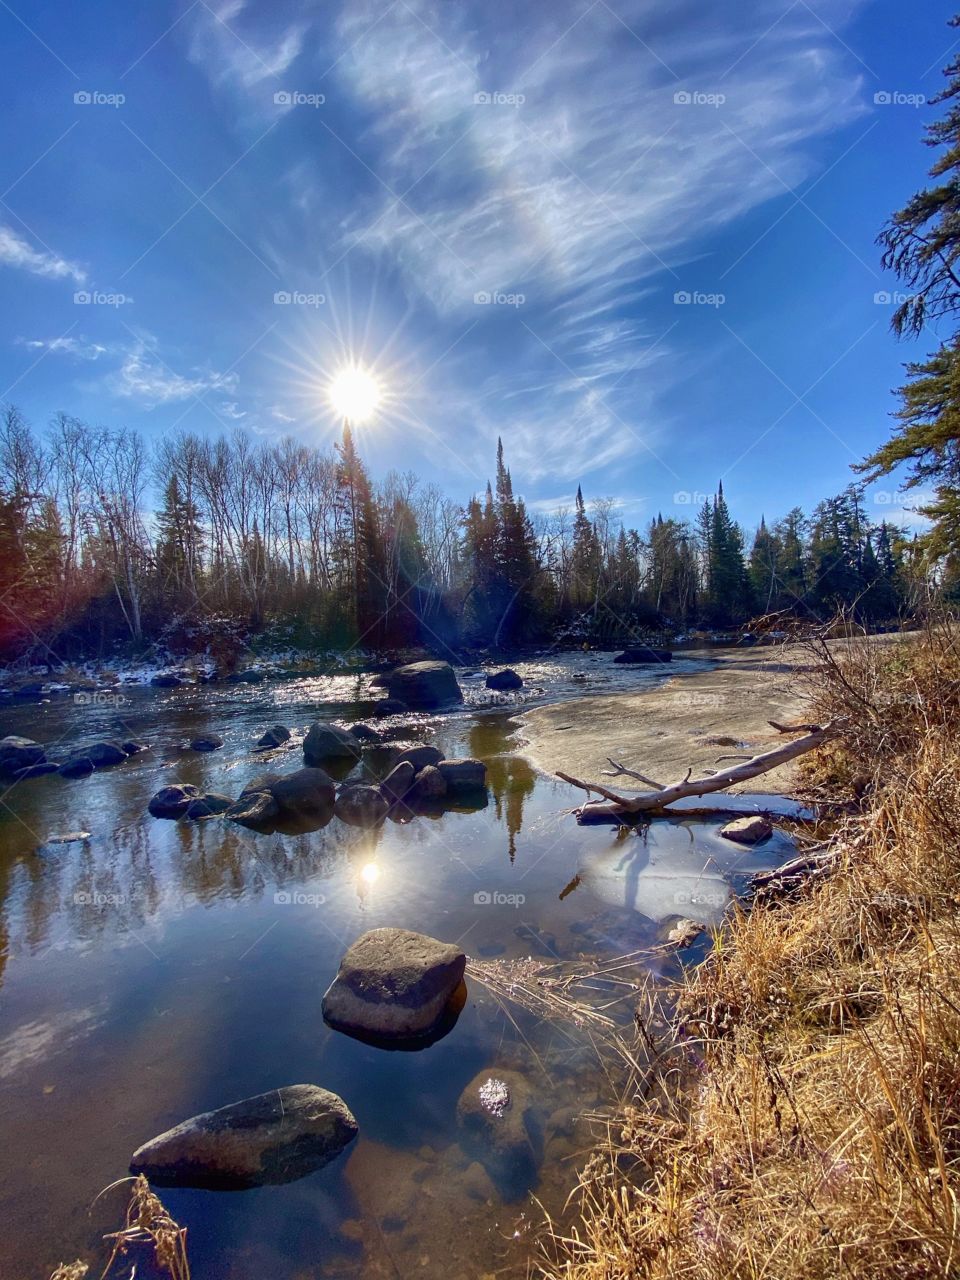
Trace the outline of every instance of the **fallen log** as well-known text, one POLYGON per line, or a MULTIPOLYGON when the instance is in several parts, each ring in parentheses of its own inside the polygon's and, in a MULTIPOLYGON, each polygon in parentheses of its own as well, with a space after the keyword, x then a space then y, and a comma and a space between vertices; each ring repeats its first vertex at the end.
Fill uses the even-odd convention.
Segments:
POLYGON ((642 782, 653 790, 629 797, 596 783, 587 782, 564 773, 556 773, 562 780, 587 792, 600 795, 607 804, 588 800, 577 812, 578 822, 627 820, 633 817, 662 815, 673 804, 688 797, 701 796, 724 790, 762 775, 820 746, 839 729, 838 723, 831 723, 737 765, 700 778, 691 778, 692 769, 682 781, 669 785, 661 784, 610 759, 615 771, 605 776, 627 776, 642 782))

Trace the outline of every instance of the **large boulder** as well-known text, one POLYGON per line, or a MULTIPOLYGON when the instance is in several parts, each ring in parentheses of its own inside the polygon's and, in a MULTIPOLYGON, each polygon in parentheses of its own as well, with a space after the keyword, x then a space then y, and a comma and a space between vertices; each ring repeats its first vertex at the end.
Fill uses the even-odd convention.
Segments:
POLYGON ((339 819, 348 825, 364 828, 371 828, 379 825, 384 820, 390 807, 391 800, 377 786, 360 784, 342 786, 337 797, 334 812, 339 819))
POLYGON ((337 976, 323 997, 323 1016, 330 1026, 364 1037, 387 1041, 408 1041, 430 1036, 442 1021, 463 980, 466 958, 461 948, 406 929, 378 928, 363 934, 345 953, 337 976))
POLYGON ((511 669, 505 669, 488 675, 485 682, 487 688, 496 691, 510 691, 517 690, 523 687, 523 680, 517 672, 511 669))
POLYGON ((493 1068, 477 1074, 462 1092, 456 1108, 461 1144, 467 1154, 479 1160, 502 1191, 511 1196, 521 1194, 535 1180, 542 1153, 542 1143, 533 1103, 533 1091, 525 1077, 514 1071, 493 1068))
POLYGON ((270 783, 268 788, 278 805, 281 818, 320 818, 327 821, 333 812, 336 792, 335 784, 322 769, 314 767, 303 767, 270 783))
POLYGON ((485 788, 487 767, 482 761, 470 758, 455 760, 441 760, 435 765, 445 781, 448 792, 476 791, 485 788))
POLYGON ((304 761, 309 766, 321 765, 327 761, 339 759, 358 759, 361 754, 361 745, 355 736, 347 730, 326 722, 316 721, 310 728, 303 742, 304 761))
POLYGON ((396 763, 409 762, 413 767, 416 774, 428 766, 437 765, 443 758, 443 753, 438 748, 428 745, 420 745, 405 749, 397 756, 396 763))
POLYGON ((191 801, 185 811, 183 816, 190 820, 199 820, 224 814, 232 807, 234 802, 231 797, 218 793, 205 793, 197 799, 191 801))
POLYGON ((773 827, 769 820, 762 814, 754 814, 728 822, 720 831, 720 835, 728 840, 745 845, 754 845, 768 839, 772 833, 773 827))
POLYGON ((278 747, 290 739, 291 735, 289 730, 284 725, 276 724, 269 729, 258 739, 257 746, 261 748, 274 748, 278 747))
POLYGON ((390 698, 399 700, 412 709, 430 709, 463 701, 462 693, 453 670, 449 663, 437 660, 428 660, 405 665, 387 675, 387 686, 390 698))
POLYGON ((33 740, 16 735, 8 735, 0 740, 0 773, 12 776, 21 770, 45 763, 45 749, 38 743, 33 740))
POLYGON ((147 807, 150 814, 158 818, 177 819, 183 816, 193 801, 200 798, 201 793, 197 787, 191 784, 174 784, 161 788, 151 799, 147 807))
POLYGON ((317 1170, 331 1160, 357 1136, 358 1123, 342 1099, 330 1091, 304 1083, 273 1090, 188 1119, 140 1147, 131 1158, 130 1170, 133 1175, 144 1174, 152 1183, 162 1186, 184 1186, 214 1189, 237 1189, 290 1182, 317 1170))
POLYGON ((672 653, 668 650, 655 649, 648 646, 637 646, 629 648, 614 658, 614 662, 620 664, 634 664, 638 665, 647 664, 667 663, 672 661, 672 653))

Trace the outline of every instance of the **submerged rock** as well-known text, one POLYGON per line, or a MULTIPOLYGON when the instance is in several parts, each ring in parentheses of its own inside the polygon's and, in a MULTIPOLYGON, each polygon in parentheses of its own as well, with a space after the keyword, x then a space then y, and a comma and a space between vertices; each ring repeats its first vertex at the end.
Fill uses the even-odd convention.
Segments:
POLYGON ((304 740, 303 749, 305 763, 312 766, 320 765, 329 760, 357 758, 361 755, 361 744, 351 732, 334 725, 317 720, 310 728, 304 740))
POLYGON ((199 752, 209 752, 222 748, 224 744, 224 740, 217 735, 212 734, 200 736, 191 741, 190 746, 191 750, 199 752))
POLYGON ((215 1189, 238 1189, 291 1182, 327 1164, 356 1137, 359 1126, 341 1097, 317 1086, 302 1084, 276 1089, 188 1119, 140 1147, 131 1158, 130 1170, 133 1175, 144 1174, 152 1183, 162 1186, 185 1186, 215 1189))
POLYGON ((720 831, 721 836, 731 841, 747 845, 753 845, 761 842, 769 838, 773 831, 773 825, 762 813, 739 818, 727 823, 720 831))
POLYGON ((405 665, 388 674, 386 680, 389 696, 402 702, 412 709, 430 709, 463 701, 462 693, 452 667, 446 661, 428 660, 405 665))
POLYGON ((381 740, 380 734, 373 728, 363 723, 351 725, 348 732, 354 736, 358 742, 372 744, 378 744, 381 740))
POLYGON ((183 684, 183 680, 179 676, 172 673, 161 673, 154 675, 150 682, 152 686, 161 688, 176 687, 183 684))
POLYGON ((8 735, 0 740, 0 773, 12 775, 20 770, 45 763, 46 759, 45 750, 41 745, 33 740, 16 735, 8 735))
POLYGON ((173 784, 162 788, 152 797, 148 805, 148 810, 153 817, 169 819, 177 819, 183 816, 192 802, 200 797, 201 793, 197 787, 191 784, 173 784))
POLYGON ((507 1195, 519 1195, 535 1181, 542 1155, 542 1141, 533 1106, 533 1091, 525 1077, 514 1071, 494 1068, 480 1072, 463 1091, 457 1104, 457 1118, 463 1149, 482 1163, 490 1176, 507 1195))
POLYGON ((334 809, 335 814, 340 820, 349 825, 366 828, 377 826, 385 819, 391 803, 378 786, 361 784, 341 786, 334 809))
POLYGON ((422 934, 397 928, 377 928, 364 934, 351 945, 340 964, 339 972, 323 998, 323 1017, 334 1028, 385 1041, 406 1041, 428 1036, 437 1028, 462 982, 467 957, 456 945, 442 942, 422 934))
POLYGON ((274 748, 278 747, 289 740, 291 736, 290 731, 283 725, 278 724, 273 726, 269 729, 258 739, 257 746, 261 748, 274 748))
POLYGON ((486 688, 497 691, 510 691, 517 690, 523 687, 523 680, 517 672, 511 669, 504 669, 486 676, 486 688))
POLYGON ((389 697, 378 702, 374 708, 374 715, 379 718, 385 718, 390 716, 403 714, 411 710, 406 703, 397 699, 389 697))

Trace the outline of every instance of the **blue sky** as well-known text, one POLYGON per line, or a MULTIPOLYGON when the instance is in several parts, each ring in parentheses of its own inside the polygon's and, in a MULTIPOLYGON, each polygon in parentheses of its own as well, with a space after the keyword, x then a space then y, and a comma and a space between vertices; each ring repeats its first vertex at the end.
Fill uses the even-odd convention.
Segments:
MULTIPOLYGON (((409 468, 464 499, 489 476, 499 433, 518 489, 535 512, 570 501, 579 481, 588 497, 615 497, 626 523, 642 524, 658 511, 682 517, 722 478, 734 515, 747 526, 842 489, 852 463, 886 436, 902 365, 936 343, 898 344, 889 332, 890 305, 874 297, 898 286, 880 270, 874 239, 885 218, 919 187, 932 157, 919 139, 956 34, 945 26, 951 5, 834 0, 739 0, 709 7, 693 0, 536 0, 528 5, 421 0, 121 2, 2 2, 0 28, 7 53, 0 160, 0 394, 40 426, 59 408, 99 424, 135 426, 154 439, 182 429, 330 442, 337 429, 322 387, 345 360, 373 365, 388 394, 383 413, 361 435, 373 474, 409 468)), ((870 514, 897 517, 900 499, 889 482, 870 514)))

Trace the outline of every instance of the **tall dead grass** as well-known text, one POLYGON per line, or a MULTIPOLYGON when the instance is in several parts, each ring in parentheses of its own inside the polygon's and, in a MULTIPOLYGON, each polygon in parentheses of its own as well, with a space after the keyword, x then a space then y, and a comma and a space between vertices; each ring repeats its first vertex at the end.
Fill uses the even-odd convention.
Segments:
POLYGON ((910 640, 812 642, 814 691, 823 719, 846 717, 843 735, 807 767, 806 786, 833 795, 860 795, 859 810, 835 830, 836 870, 789 901, 760 904, 736 917, 719 936, 709 958, 685 977, 677 997, 676 1038, 663 1049, 657 1085, 627 1106, 581 1177, 581 1222, 574 1231, 548 1237, 540 1274, 553 1280, 624 1280, 628 1277, 775 1280, 828 1277, 926 1277, 960 1275, 960 717, 960 646, 953 628, 945 622, 910 640))

